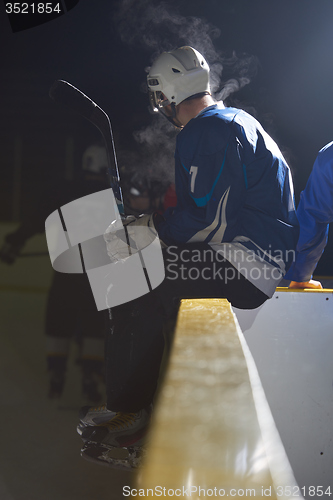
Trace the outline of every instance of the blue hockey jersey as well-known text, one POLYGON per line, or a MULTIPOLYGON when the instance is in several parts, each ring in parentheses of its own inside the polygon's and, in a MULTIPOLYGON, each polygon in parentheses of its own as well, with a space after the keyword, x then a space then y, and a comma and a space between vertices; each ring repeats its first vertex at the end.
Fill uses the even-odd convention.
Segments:
POLYGON ((190 121, 178 135, 175 154, 175 177, 177 200, 177 205, 174 210, 166 214, 166 220, 158 228, 160 238, 168 245, 205 241, 215 250, 220 252, 247 278, 270 297, 291 263, 298 236, 298 225, 295 211, 292 181, 289 168, 276 144, 253 117, 239 109, 222 107, 216 104, 205 109, 196 117, 190 121))
POLYGON ((305 188, 300 197, 300 201, 297 210, 297 216, 299 220, 300 228, 300 233, 297 246, 296 259, 286 276, 287 279, 299 282, 306 282, 310 280, 325 247, 327 242, 329 225, 333 220, 333 141, 319 151, 305 188))

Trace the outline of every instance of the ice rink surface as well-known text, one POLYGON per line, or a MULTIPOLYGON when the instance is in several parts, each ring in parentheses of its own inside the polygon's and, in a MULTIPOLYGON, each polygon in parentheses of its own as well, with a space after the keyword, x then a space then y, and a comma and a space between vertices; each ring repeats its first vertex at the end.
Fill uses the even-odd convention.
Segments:
POLYGON ((0 290, 0 389, 1 393, 0 410, 1 432, 0 463, 0 500, 120 500, 123 486, 132 484, 132 473, 114 470, 87 462, 80 457, 81 440, 76 432, 79 406, 84 403, 80 396, 80 385, 78 368, 72 360, 68 373, 68 377, 64 395, 60 401, 48 400, 47 395, 47 378, 44 343, 43 320, 47 293, 40 293, 0 290), (58 409, 59 404, 67 409, 58 409))

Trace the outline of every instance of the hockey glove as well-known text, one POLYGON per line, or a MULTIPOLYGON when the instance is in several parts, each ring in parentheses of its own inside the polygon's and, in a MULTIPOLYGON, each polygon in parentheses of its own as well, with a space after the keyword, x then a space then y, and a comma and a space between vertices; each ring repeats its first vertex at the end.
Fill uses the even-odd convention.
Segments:
MULTIPOLYGON (((107 252, 112 262, 123 260, 135 253, 145 248, 158 238, 158 234, 154 225, 164 218, 156 212, 152 214, 144 215, 137 217, 130 215, 121 220, 116 220, 111 223, 104 234, 104 238, 106 242, 107 252)), ((162 241, 160 241, 161 245, 165 246, 162 241)))

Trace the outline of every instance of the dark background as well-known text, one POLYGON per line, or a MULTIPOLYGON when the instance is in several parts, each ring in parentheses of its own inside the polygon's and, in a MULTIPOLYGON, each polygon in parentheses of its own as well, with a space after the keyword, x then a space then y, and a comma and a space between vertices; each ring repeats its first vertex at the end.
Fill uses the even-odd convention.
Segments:
MULTIPOLYGON (((77 174, 83 150, 92 141, 99 137, 98 132, 87 122, 53 103, 48 96, 48 89, 55 79, 64 79, 75 85, 100 105, 111 117, 117 148, 121 161, 147 165, 156 172, 162 167, 161 151, 170 167, 169 172, 161 169, 161 175, 171 175, 173 160, 171 150, 163 147, 173 143, 163 125, 155 126, 156 136, 150 134, 153 117, 149 114, 147 96, 144 92, 145 69, 159 52, 188 44, 200 50, 215 69, 221 67, 219 90, 230 79, 242 89, 230 95, 227 103, 243 107, 255 115, 277 142, 287 158, 293 173, 296 202, 304 188, 318 150, 333 139, 333 104, 332 100, 333 78, 332 48, 333 44, 333 2, 328 0, 183 0, 162 2, 151 0, 80 0, 76 6, 56 19, 36 27, 13 33, 3 2, 0 6, 1 79, 0 152, 1 183, 0 190, 0 221, 17 221, 32 208, 39 194, 55 176, 73 177, 77 174), (138 144, 133 135, 139 131, 143 144, 138 144), (128 152, 133 155, 129 161, 128 152)), ((317 274, 333 275, 330 244, 317 269, 317 274)))

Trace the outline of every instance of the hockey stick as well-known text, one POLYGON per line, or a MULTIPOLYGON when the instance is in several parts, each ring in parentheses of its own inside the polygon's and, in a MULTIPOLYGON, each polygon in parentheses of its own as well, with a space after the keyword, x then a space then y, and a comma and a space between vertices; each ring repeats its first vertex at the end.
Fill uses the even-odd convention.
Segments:
MULTIPOLYGON (((63 80, 56 80, 51 87, 49 91, 49 95, 53 100, 70 108, 85 118, 98 128, 102 134, 105 144, 108 158, 110 175, 109 176, 110 183, 117 205, 118 210, 121 217, 125 218, 124 204, 120 184, 120 179, 114 142, 111 124, 109 117, 100 107, 87 96, 78 89, 69 83, 63 80)), ((138 251, 142 266, 147 282, 150 291, 151 287, 150 281, 140 249, 138 251)), ((124 226, 126 240, 130 256, 132 253, 130 240, 126 226, 124 226)), ((81 253, 82 264, 84 268, 82 255, 81 253)))
POLYGON ((109 176, 110 184, 114 194, 120 215, 124 217, 124 207, 122 194, 120 184, 120 180, 116 154, 111 124, 109 117, 100 107, 87 96, 78 89, 69 83, 63 80, 56 80, 51 87, 49 91, 49 95, 53 100, 70 108, 88 120, 99 129, 103 137, 105 143, 109 166, 109 176))

